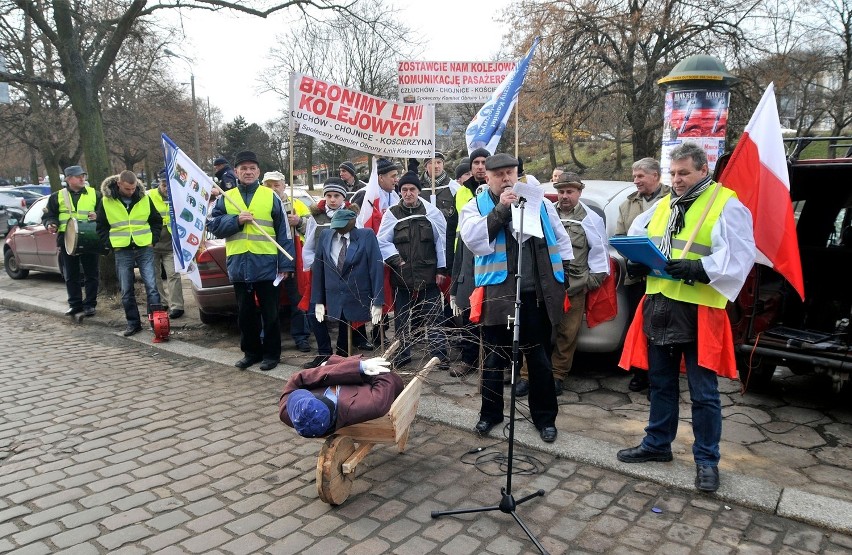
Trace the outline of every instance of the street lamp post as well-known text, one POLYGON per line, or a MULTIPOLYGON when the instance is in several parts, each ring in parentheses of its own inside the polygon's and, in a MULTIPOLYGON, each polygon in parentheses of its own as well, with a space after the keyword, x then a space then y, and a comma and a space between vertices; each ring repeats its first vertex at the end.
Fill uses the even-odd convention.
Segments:
POLYGON ((177 58, 186 62, 190 68, 191 76, 190 85, 191 83, 191 93, 193 112, 194 150, 196 163, 201 163, 200 152, 198 118, 194 78, 194 72, 190 60, 186 57, 173 52, 165 48, 164 53, 168 56, 177 58))

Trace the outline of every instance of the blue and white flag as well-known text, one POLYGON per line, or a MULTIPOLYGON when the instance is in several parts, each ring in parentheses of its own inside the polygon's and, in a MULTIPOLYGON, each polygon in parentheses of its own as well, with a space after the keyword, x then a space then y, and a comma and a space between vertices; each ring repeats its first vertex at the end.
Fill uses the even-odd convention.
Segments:
POLYGON ((176 271, 189 277, 197 287, 201 288, 200 278, 195 261, 195 256, 203 239, 207 215, 212 201, 211 192, 215 186, 212 179, 191 160, 166 134, 161 134, 168 182, 169 195, 170 228, 176 271))
POLYGON ((507 122, 518 97, 519 92, 528 71, 529 64, 541 37, 536 37, 528 53, 521 59, 512 72, 508 74, 491 96, 489 100, 483 105, 467 128, 465 135, 469 153, 478 148, 485 147, 489 152, 494 153, 505 129, 507 122))

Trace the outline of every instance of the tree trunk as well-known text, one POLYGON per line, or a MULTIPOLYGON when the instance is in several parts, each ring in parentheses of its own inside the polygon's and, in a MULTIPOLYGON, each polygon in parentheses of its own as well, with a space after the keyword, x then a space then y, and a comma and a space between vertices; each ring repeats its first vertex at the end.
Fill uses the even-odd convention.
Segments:
POLYGON ((568 135, 568 143, 570 155, 573 162, 580 171, 580 173, 588 167, 579 161, 576 155, 574 142, 572 133, 568 135))
POLYGON ((620 172, 623 168, 623 152, 621 136, 622 132, 622 122, 621 118, 618 118, 616 128, 615 139, 616 153, 615 168, 614 168, 616 172, 620 172))
POLYGON ((548 137, 547 143, 549 159, 552 168, 554 168, 558 165, 556 155, 555 145, 552 134, 551 132, 548 137))

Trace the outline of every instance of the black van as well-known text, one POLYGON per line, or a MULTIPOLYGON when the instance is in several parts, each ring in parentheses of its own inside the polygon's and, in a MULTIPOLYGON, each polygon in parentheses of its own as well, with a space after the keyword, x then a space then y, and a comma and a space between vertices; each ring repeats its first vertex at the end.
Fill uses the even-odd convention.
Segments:
POLYGON ((756 391, 768 386, 777 366, 786 366, 795 374, 824 374, 830 377, 835 390, 848 389, 852 372, 852 332, 849 323, 852 312, 852 138, 785 138, 788 149, 788 167, 805 287, 805 301, 779 274, 764 266, 756 265, 738 298, 728 309, 735 341, 740 378, 748 390, 756 391), (830 149, 842 157, 829 159, 799 159, 801 152, 814 141, 830 141, 830 149))

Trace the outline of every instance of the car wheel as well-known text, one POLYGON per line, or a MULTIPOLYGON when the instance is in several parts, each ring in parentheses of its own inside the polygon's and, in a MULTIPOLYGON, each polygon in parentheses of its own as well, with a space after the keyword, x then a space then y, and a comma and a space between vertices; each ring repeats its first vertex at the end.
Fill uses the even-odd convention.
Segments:
POLYGON ((748 355, 737 356, 737 363, 740 379, 745 386, 747 391, 758 392, 766 391, 769 387, 771 381, 777 366, 765 357, 758 355, 751 357, 748 355))
POLYGON ((7 249, 4 254, 4 266, 7 273, 12 279, 23 279, 27 277, 30 270, 20 269, 16 257, 11 249, 7 249))
POLYGON ((199 318, 201 322, 205 324, 210 325, 214 324, 220 321, 220 317, 217 315, 206 313, 199 309, 199 318))

